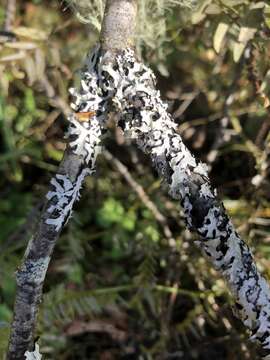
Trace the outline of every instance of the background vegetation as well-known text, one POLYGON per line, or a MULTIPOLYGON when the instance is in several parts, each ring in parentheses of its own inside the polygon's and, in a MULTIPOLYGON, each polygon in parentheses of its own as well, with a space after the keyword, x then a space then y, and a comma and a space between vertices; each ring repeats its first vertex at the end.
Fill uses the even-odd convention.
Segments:
MULTIPOLYGON (((126 143, 119 132, 111 125, 111 136, 106 139, 107 153, 99 159, 96 175, 87 179, 82 197, 70 222, 59 239, 46 280, 38 327, 39 342, 45 359, 201 359, 257 359, 257 350, 249 341, 244 328, 231 312, 231 299, 224 282, 208 264, 194 244, 196 237, 187 232, 178 204, 170 199, 149 162, 132 144, 126 143), (122 169, 117 159, 127 168, 122 169)), ((203 0, 195 2, 165 1, 140 0, 140 15, 138 23, 137 47, 144 60, 153 67, 158 76, 161 92, 168 100, 180 133, 191 150, 209 166, 212 181, 239 231, 254 251, 259 267, 270 281, 270 183, 269 179, 270 151, 269 63, 270 7, 264 1, 226 0, 203 0)), ((104 1, 61 3, 57 1, 25 0, 17 4, 14 26, 15 42, 0 38, 0 308, 0 355, 5 353, 15 291, 15 272, 35 225, 50 178, 57 168, 65 146, 63 137, 67 124, 64 114, 68 113, 68 87, 72 85, 85 54, 97 40, 104 1)), ((0 28, 4 27, 6 1, 0 2, 0 28)))

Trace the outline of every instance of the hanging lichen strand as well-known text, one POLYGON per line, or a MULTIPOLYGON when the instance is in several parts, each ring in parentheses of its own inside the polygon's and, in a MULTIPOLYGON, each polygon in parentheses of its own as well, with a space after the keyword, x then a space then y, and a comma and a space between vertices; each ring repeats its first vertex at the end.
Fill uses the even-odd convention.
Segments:
POLYGON ((176 130, 176 125, 167 111, 167 105, 161 100, 159 91, 155 90, 155 78, 153 72, 144 65, 137 61, 132 50, 128 49, 118 54, 114 62, 103 67, 103 75, 106 79, 106 85, 110 91, 115 109, 119 114, 118 124, 124 131, 127 136, 134 138, 141 149, 151 156, 154 165, 158 172, 169 184, 169 192, 173 198, 180 199, 189 229, 194 230, 200 235, 200 241, 196 242, 206 256, 226 279, 236 302, 236 307, 240 317, 244 323, 252 332, 251 340, 258 340, 268 355, 270 351, 270 290, 268 284, 258 271, 249 248, 236 232, 222 205, 216 200, 216 193, 210 186, 206 165, 198 162, 185 146, 176 130))

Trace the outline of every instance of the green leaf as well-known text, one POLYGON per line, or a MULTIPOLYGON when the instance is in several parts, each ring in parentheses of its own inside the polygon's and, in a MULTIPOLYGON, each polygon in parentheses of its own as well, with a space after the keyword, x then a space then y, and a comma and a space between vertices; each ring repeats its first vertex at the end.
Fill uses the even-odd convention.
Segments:
POLYGON ((128 231, 133 231, 135 229, 136 221, 136 216, 135 212, 131 211, 129 211, 123 218, 121 224, 124 229, 128 231))
POLYGON ((268 28, 270 29, 270 5, 266 5, 264 9, 264 14, 265 22, 268 28))
POLYGON ((0 304, 0 322, 7 321, 7 322, 11 320, 12 316, 12 312, 8 307, 6 304, 0 304))
POLYGON ((3 355, 3 359, 6 357, 2 354, 4 354, 6 353, 7 345, 8 347, 9 331, 10 333, 8 325, 0 323, 0 355, 2 355, 3 355))
POLYGON ((122 221, 125 211, 121 203, 115 199, 113 198, 108 198, 103 205, 103 207, 98 211, 98 215, 97 220, 99 224, 106 228, 107 227, 114 223, 119 223, 122 221))
POLYGON ((82 268, 79 264, 75 264, 69 267, 68 275, 68 279, 72 282, 81 285, 83 281, 83 272, 82 268))
POLYGON ((270 70, 268 70, 264 78, 260 87, 259 92, 262 93, 270 94, 270 70))
POLYGON ((150 225, 148 226, 147 226, 145 230, 145 234, 150 237, 150 239, 154 242, 158 242, 160 238, 159 232, 158 232, 156 228, 150 225))
POLYGON ((33 92, 34 91, 30 88, 29 88, 25 90, 25 94, 24 105, 26 110, 31 113, 35 111, 36 109, 36 105, 35 98, 33 92))

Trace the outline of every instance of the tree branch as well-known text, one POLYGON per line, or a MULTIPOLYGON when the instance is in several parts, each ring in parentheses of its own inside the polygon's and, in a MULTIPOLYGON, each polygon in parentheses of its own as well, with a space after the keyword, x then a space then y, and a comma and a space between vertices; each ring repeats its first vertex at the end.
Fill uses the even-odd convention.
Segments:
POLYGON ((138 61, 132 49, 126 49, 116 56, 112 66, 108 65, 106 69, 111 82, 110 86, 114 91, 114 99, 115 109, 119 117, 118 124, 124 131, 126 136, 133 138, 144 152, 150 155, 153 163, 159 174, 168 183, 170 195, 175 199, 179 199, 184 210, 187 225, 190 230, 197 232, 201 239, 195 243, 201 248, 204 255, 222 275, 226 279, 235 301, 236 309, 245 326, 253 333, 251 339, 259 341, 264 351, 265 358, 270 359, 270 289, 268 284, 259 272, 256 265, 250 249, 237 233, 225 210, 224 206, 217 200, 216 191, 212 189, 207 172, 206 165, 198 162, 185 146, 176 130, 176 126, 167 110, 167 106, 161 100, 159 91, 155 90, 155 77, 151 70, 138 61))
POLYGON ((102 27, 100 39, 101 44, 104 49, 114 52, 116 50, 120 50, 133 45, 133 41, 136 23, 137 5, 137 0, 107 0, 105 10, 102 27))
POLYGON ((74 203, 78 199, 81 186, 86 175, 94 171, 96 158, 99 152, 99 145, 104 128, 110 100, 111 89, 107 86, 108 82, 103 72, 106 62, 105 58, 100 59, 100 54, 110 49, 111 51, 118 50, 121 45, 130 44, 134 27, 131 22, 135 20, 136 9, 135 1, 123 0, 112 0, 107 3, 102 34, 102 48, 97 47, 87 58, 85 66, 82 71, 81 86, 80 90, 70 89, 75 99, 71 106, 74 111, 68 118, 70 125, 68 133, 68 145, 58 171, 51 181, 51 188, 46 197, 47 201, 42 212, 36 233, 30 241, 26 250, 22 264, 16 274, 17 289, 14 310, 14 316, 12 324, 7 356, 8 360, 23 360, 27 350, 32 351, 34 346, 33 341, 35 325, 37 316, 38 306, 41 300, 43 284, 55 244, 63 227, 70 217, 74 203), (85 120, 85 114, 95 114, 90 116, 85 120))
POLYGON ((31 350, 38 303, 40 302, 44 278, 57 237, 71 213, 74 201, 78 198, 79 192, 83 179, 88 172, 87 165, 93 171, 96 156, 98 152, 97 147, 104 129, 107 112, 113 108, 118 115, 118 124, 124 131, 126 135, 136 140, 139 147, 150 156, 155 167, 159 173, 168 183, 171 196, 181 201, 186 218, 187 226, 200 235, 200 240, 196 242, 204 254, 227 281, 235 300, 239 315, 243 322, 252 332, 252 339, 259 341, 266 354, 270 354, 270 290, 266 281, 258 271, 250 250, 235 230, 223 207, 216 198, 216 193, 211 187, 205 165, 197 161, 185 146, 176 130, 176 125, 167 111, 167 107, 162 101, 159 93, 155 88, 155 78, 151 70, 139 62, 129 47, 135 25, 136 5, 135 0, 108 0, 107 2, 101 37, 102 49, 97 48, 88 58, 82 74, 81 89, 71 91, 75 99, 72 107, 77 113, 70 115, 69 145, 58 173, 52 181, 52 188, 47 195, 48 201, 43 211, 37 232, 28 246, 23 263, 17 274, 17 291, 14 320, 12 326, 8 359, 22 359, 26 350, 31 350), (95 110, 95 116, 90 120, 81 124, 78 113, 85 113, 95 110))

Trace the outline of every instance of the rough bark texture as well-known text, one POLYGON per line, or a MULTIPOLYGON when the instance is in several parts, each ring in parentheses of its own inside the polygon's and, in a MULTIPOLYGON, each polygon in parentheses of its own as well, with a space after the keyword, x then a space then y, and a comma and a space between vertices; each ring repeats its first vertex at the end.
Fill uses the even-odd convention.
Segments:
MULTIPOLYGON (((25 350, 31 350, 33 343, 33 336, 38 308, 41 298, 44 280, 50 259, 57 239, 62 228, 71 214, 73 204, 78 198, 83 179, 89 171, 85 160, 82 156, 74 154, 70 148, 66 152, 57 174, 51 181, 51 189, 46 196, 48 200, 45 205, 35 234, 29 243, 21 266, 18 270, 16 276, 17 288, 14 312, 14 317, 12 325, 7 359, 24 359, 25 350)), ((94 171, 95 160, 98 150, 97 144, 100 140, 101 128, 92 129, 91 138, 96 140, 96 144, 92 144, 90 169, 94 171)))
POLYGON ((132 46, 133 42, 133 38, 136 24, 137 0, 107 0, 106 4, 104 17, 102 26, 101 37, 100 36, 102 47, 105 49, 113 51, 126 48, 132 46))
POLYGON ((70 105, 75 111, 68 119, 70 123, 68 134, 68 145, 58 171, 51 181, 51 188, 46 197, 47 199, 35 234, 29 243, 21 266, 16 273, 17 288, 11 332, 7 356, 7 360, 21 360, 25 358, 26 351, 34 348, 33 339, 38 308, 41 299, 44 280, 54 247, 60 232, 70 217, 74 203, 79 197, 79 193, 84 177, 94 171, 96 157, 99 151, 99 144, 101 140, 101 136, 105 131, 104 127, 107 113, 111 98, 111 90, 108 86, 108 81, 103 75, 103 68, 108 58, 102 58, 104 62, 100 61, 99 55, 106 50, 118 50, 120 46, 130 44, 134 28, 131 23, 135 21, 135 2, 126 0, 112 0, 107 3, 102 40, 102 49, 97 48, 88 58, 81 74, 81 86, 80 90, 70 89, 76 100, 70 105), (91 113, 85 122, 79 114, 91 113))

